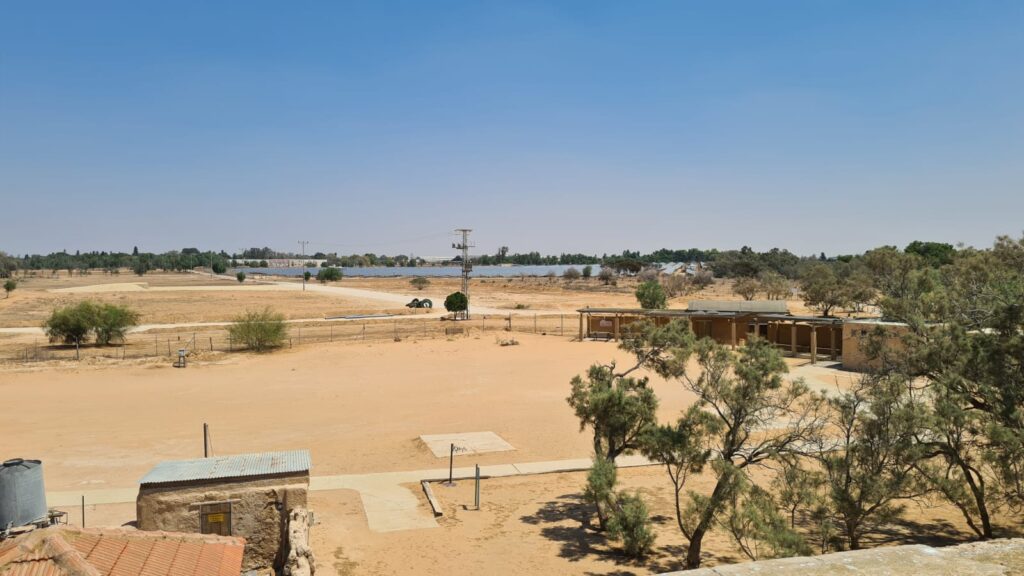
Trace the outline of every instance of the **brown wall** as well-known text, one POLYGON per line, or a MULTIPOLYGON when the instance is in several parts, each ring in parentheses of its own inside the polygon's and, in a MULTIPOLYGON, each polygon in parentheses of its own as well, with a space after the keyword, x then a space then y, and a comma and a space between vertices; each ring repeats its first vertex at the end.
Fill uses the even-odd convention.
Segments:
POLYGON ((880 364, 879 359, 869 359, 865 349, 867 336, 880 328, 885 337, 884 346, 892 351, 902 349, 903 345, 901 338, 907 334, 908 327, 900 324, 880 324, 864 322, 848 322, 843 325, 843 367, 850 370, 865 371, 878 368, 880 364))
POLYGON ((200 503, 235 500, 231 506, 232 536, 240 536, 246 539, 242 570, 253 570, 271 567, 280 568, 287 556, 286 543, 288 510, 297 507, 307 508, 308 476, 293 476, 284 478, 270 478, 227 482, 149 487, 141 486, 137 502, 137 523, 139 529, 200 533, 200 503), (277 511, 276 504, 280 502, 282 509, 277 511))

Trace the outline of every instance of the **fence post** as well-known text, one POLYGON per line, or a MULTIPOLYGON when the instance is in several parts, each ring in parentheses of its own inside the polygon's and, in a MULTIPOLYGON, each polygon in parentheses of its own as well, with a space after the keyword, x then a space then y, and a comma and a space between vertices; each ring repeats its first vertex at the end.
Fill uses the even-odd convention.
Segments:
POLYGON ((560 336, 564 336, 564 315, 560 314, 560 336))
POLYGON ((76 360, 80 360, 80 356, 79 343, 80 342, 76 341, 76 360))
POLYGON ((209 337, 210 351, 212 352, 214 349, 212 341, 212 337, 209 337))
POLYGON ((154 356, 159 356, 158 337, 157 335, 154 335, 154 356))
POLYGON ((362 340, 365 340, 366 334, 366 326, 365 322, 362 326, 362 340))

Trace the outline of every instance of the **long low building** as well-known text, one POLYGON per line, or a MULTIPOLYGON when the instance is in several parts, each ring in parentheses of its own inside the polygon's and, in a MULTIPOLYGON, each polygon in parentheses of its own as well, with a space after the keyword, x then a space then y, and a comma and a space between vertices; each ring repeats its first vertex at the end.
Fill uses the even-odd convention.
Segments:
POLYGON ((687 309, 585 308, 577 310, 580 315, 579 340, 587 338, 619 339, 628 329, 629 324, 642 320, 651 320, 660 325, 675 320, 688 320, 692 331, 699 337, 709 337, 722 344, 737 346, 756 335, 767 340, 780 349, 794 355, 808 355, 813 363, 823 356, 835 361, 843 355, 844 337, 844 320, 840 318, 790 315, 785 301, 691 301, 687 309))

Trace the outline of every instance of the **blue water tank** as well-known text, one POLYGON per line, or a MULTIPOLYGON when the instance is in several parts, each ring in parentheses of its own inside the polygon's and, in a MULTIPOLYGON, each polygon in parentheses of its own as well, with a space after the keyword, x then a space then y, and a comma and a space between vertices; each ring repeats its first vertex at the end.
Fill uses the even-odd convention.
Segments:
POLYGON ((8 525, 21 526, 45 519, 47 515, 42 463, 37 460, 10 459, 0 464, 0 530, 5 529, 8 525))

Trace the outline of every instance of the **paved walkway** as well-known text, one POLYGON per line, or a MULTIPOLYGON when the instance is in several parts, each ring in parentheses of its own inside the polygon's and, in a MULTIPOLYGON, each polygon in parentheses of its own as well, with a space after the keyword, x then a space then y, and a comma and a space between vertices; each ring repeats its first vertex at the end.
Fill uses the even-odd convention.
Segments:
MULTIPOLYGON (((419 481, 448 479, 448 468, 424 470, 311 477, 310 491, 324 491, 346 489, 359 491, 370 530, 377 532, 385 532, 438 527, 432 514, 421 508, 415 489, 419 491, 419 481), (403 485, 416 484, 412 491, 403 485)), ((481 466, 481 475, 492 478, 587 470, 593 462, 587 458, 481 466)), ((80 506, 84 495, 86 505, 135 503, 138 492, 137 488, 94 490, 81 492, 61 491, 47 493, 47 502, 49 506, 64 507, 80 506)), ((619 468, 652 465, 650 461, 640 456, 622 456, 617 461, 619 468)), ((475 469, 471 467, 458 467, 453 470, 454 479, 461 480, 474 478, 475 469)))

